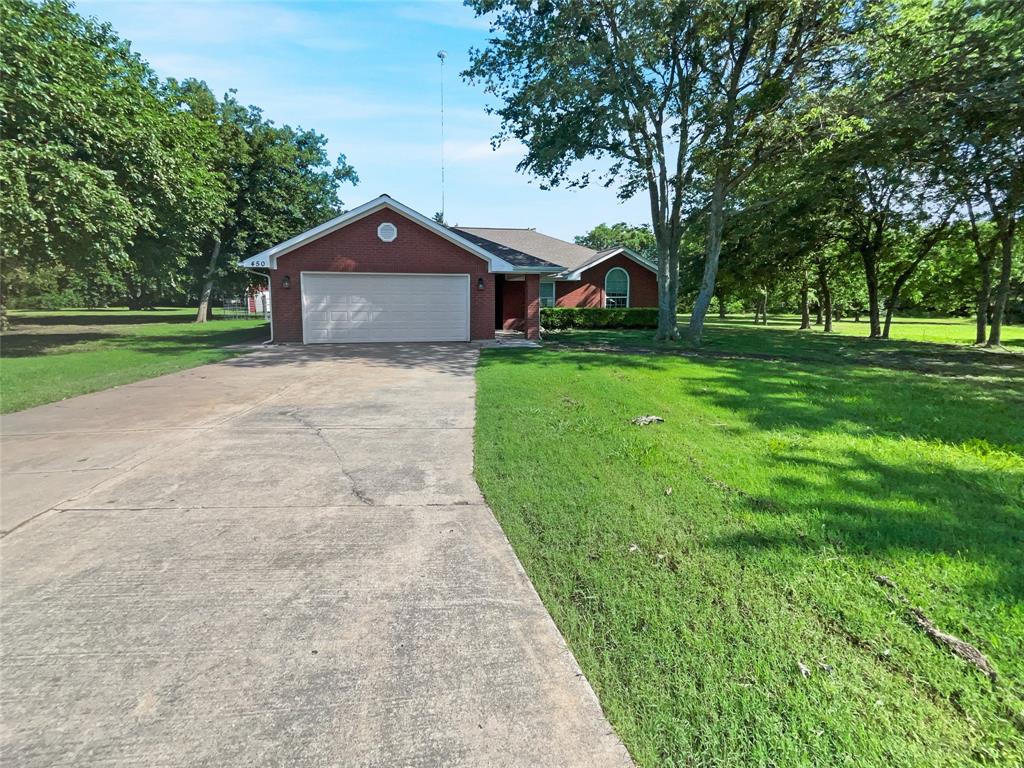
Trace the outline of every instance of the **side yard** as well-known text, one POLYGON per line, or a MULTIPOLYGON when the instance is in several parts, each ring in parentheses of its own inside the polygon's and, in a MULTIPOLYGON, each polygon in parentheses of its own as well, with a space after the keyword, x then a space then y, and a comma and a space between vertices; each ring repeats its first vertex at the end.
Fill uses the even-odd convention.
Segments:
POLYGON ((559 344, 540 350, 487 350, 478 369, 477 479, 544 601, 595 688, 612 723, 640 765, 821 765, 904 766, 1014 764, 1024 761, 1024 389, 1024 358, 916 343, 863 344, 853 339, 713 324, 705 356, 636 353, 642 339, 632 334, 561 334, 559 344), (995 667, 995 681, 924 632, 911 607, 940 629, 976 646, 995 667), (663 416, 665 423, 636 427, 629 420, 644 413, 663 416))
POLYGON ((193 324, 194 309, 163 309, 152 311, 134 311, 109 309, 47 312, 15 311, 9 312, 12 328, 0 336, 0 412, 9 412, 229 358, 240 353, 233 345, 260 341, 268 337, 268 324, 260 319, 219 319, 200 325, 193 324))

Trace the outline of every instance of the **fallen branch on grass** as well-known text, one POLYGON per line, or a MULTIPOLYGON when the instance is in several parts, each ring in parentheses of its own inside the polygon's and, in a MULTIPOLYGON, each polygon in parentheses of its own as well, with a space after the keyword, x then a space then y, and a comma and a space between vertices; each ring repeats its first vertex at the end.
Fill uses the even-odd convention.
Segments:
MULTIPOLYGON (((983 654, 974 646, 956 637, 941 630, 919 609, 911 605, 907 599, 896 591, 895 597, 907 610, 914 623, 935 643, 948 649, 955 655, 970 663, 988 676, 995 683, 997 675, 991 664, 983 654)), ((894 591, 898 589, 894 581, 883 575, 875 575, 874 580, 879 584, 887 589, 894 591)))
POLYGON ((977 648, 972 645, 938 629, 933 622, 918 609, 911 606, 910 611, 916 623, 935 643, 947 647, 956 655, 972 664, 987 675, 994 683, 997 675, 987 659, 977 648))
POLYGON ((631 420, 632 425, 645 426, 651 424, 664 422, 663 417, 652 415, 647 415, 643 416, 638 416, 631 420))

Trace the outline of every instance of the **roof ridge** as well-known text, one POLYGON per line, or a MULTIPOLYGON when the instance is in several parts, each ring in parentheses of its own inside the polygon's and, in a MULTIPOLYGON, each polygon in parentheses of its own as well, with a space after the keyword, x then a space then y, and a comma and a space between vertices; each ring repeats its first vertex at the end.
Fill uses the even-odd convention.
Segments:
POLYGON ((453 228, 458 229, 476 229, 499 230, 531 231, 537 232, 536 227, 489 227, 479 226, 457 225, 453 225, 453 228))

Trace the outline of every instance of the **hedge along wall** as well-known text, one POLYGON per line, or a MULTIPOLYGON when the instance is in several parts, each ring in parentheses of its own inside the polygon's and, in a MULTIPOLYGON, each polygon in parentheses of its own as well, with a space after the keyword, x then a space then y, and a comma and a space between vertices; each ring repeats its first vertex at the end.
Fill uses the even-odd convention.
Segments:
POLYGON ((637 329, 657 327, 658 308, 597 308, 575 307, 547 307, 541 309, 541 327, 546 330, 579 329, 637 329))

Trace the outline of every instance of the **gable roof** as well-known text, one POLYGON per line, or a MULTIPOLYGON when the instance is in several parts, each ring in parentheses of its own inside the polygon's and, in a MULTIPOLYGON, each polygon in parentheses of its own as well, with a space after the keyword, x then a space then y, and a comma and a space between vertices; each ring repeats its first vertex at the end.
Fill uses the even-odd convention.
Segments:
POLYGON ((487 241, 486 247, 490 250, 511 249, 557 265, 563 269, 574 268, 592 259, 597 252, 592 249, 542 234, 533 229, 466 227, 455 227, 459 233, 487 241))
POLYGON ((540 258, 540 254, 530 252, 475 234, 480 228, 469 229, 458 227, 452 230, 491 253, 517 266, 526 267, 536 267, 539 271, 558 272, 563 269, 563 265, 548 259, 540 258))
POLYGON ((658 272, 655 265, 634 251, 624 246, 617 246, 599 251, 542 234, 533 229, 512 228, 454 227, 456 231, 493 253, 516 263, 516 259, 524 258, 544 261, 559 265, 562 269, 552 276, 558 280, 580 280, 582 272, 595 266, 610 258, 621 254, 653 272, 658 272))
POLYGON ((277 268, 277 259, 306 244, 338 230, 384 208, 390 209, 482 259, 488 262, 490 272, 506 273, 513 272, 557 272, 557 266, 538 259, 539 264, 516 264, 464 237, 456 230, 448 228, 404 205, 385 194, 368 202, 240 262, 241 266, 250 268, 257 267, 277 268))
POLYGON ((657 274, 657 269, 656 265, 630 248, 623 246, 617 246, 595 252, 592 258, 574 268, 568 269, 554 276, 558 279, 567 280, 581 280, 582 273, 617 255, 622 255, 651 271, 657 274))
POLYGON ((540 233, 533 229, 514 228, 452 227, 438 223, 385 194, 240 262, 242 267, 277 269, 277 259, 306 244, 340 229, 386 207, 487 262, 491 273, 531 273, 546 274, 562 280, 579 280, 584 270, 594 267, 609 258, 621 254, 656 273, 656 267, 631 249, 619 246, 599 251, 540 233))

